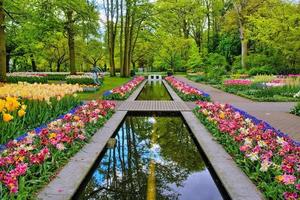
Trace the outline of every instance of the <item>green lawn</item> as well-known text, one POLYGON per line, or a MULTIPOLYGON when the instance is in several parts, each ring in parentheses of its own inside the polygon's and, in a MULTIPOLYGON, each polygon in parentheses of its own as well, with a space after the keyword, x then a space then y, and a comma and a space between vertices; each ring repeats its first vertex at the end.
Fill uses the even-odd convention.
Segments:
POLYGON ((104 80, 104 85, 100 87, 100 88, 98 91, 94 92, 84 92, 78 93, 78 96, 80 100, 89 100, 102 99, 102 95, 105 91, 110 90, 114 88, 122 85, 130 80, 131 78, 112 77, 111 77, 105 77, 104 80))

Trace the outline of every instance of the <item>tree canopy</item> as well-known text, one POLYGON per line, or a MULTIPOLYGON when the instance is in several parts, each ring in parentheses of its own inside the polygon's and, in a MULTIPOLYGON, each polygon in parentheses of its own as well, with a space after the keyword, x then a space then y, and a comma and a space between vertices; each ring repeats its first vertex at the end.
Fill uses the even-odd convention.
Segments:
POLYGON ((123 76, 129 76, 131 70, 142 68, 153 71, 169 70, 184 71, 191 69, 195 70, 206 70, 211 67, 241 72, 256 67, 272 67, 279 73, 294 71, 299 71, 300 65, 300 4, 294 1, 282 0, 161 0, 154 1, 146 0, 76 0, 72 1, 60 0, 51 1, 45 0, 38 1, 30 0, 0 0, 0 80, 4 81, 6 72, 21 71, 69 71, 74 74, 78 71, 89 71, 90 67, 96 65, 102 66, 107 65, 113 77, 118 71, 123 76), (218 59, 212 63, 214 57, 218 59))

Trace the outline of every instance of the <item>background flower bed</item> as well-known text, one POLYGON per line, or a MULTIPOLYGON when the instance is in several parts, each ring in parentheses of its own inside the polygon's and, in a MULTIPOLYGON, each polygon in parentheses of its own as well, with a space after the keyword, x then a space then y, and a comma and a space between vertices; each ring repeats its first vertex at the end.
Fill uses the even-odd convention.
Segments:
POLYGON ((209 81, 202 81, 206 79, 200 78, 206 75, 195 75, 193 76, 188 76, 188 78, 194 81, 198 82, 202 82, 211 84, 215 87, 224 91, 242 96, 256 101, 300 101, 300 95, 296 95, 300 92, 300 80, 299 76, 295 75, 283 76, 263 75, 259 75, 251 77, 244 75, 231 75, 233 77, 225 76, 217 83, 212 83, 209 81))
POLYGON ((228 105, 204 102, 198 102, 194 111, 196 115, 200 120, 208 129, 221 145, 222 144, 228 153, 232 156, 235 161, 264 194, 269 199, 298 199, 300 186, 300 173, 299 169, 300 161, 300 150, 299 143, 296 143, 287 136, 277 132, 268 125, 252 117, 246 113, 238 110, 228 105))
POLYGON ((199 100, 210 101, 210 96, 204 92, 197 89, 183 82, 182 82, 171 76, 167 77, 165 79, 168 83, 181 98, 185 101, 194 101, 199 100))
POLYGON ((138 76, 133 79, 119 87, 113 89, 108 91, 104 92, 103 97, 103 99, 108 100, 124 100, 128 98, 134 91, 145 79, 143 76, 138 76))
POLYGON ((104 101, 91 101, 77 108, 70 113, 65 115, 60 119, 54 121, 48 124, 46 128, 28 133, 27 137, 18 142, 12 141, 7 145, 7 149, 1 153, 0 160, 0 180, 3 185, 0 189, 0 199, 34 199, 34 194, 51 180, 57 170, 61 167, 88 141, 98 128, 100 128, 112 114, 115 106, 112 102, 104 101))
POLYGON ((92 77, 90 73, 85 73, 79 72, 75 75, 70 75, 70 73, 66 72, 15 72, 13 73, 8 73, 7 76, 7 82, 10 83, 26 82, 29 83, 48 83, 49 81, 53 82, 54 81, 65 81, 70 84, 77 84, 90 85, 94 84, 93 78, 92 77))
POLYGON ((0 91, 0 104, 0 110, 2 114, 0 121, 0 144, 4 144, 9 140, 15 138, 36 127, 42 124, 44 124, 58 117, 58 116, 66 113, 74 107, 80 104, 80 102, 74 93, 82 90, 82 88, 78 86, 66 85, 67 84, 62 85, 20 84, 5 84, 0 91), (20 117, 21 103, 27 108, 24 111, 24 116, 20 117), (10 120, 4 120, 4 113, 9 114, 14 118, 10 120), (7 98, 12 99, 9 104, 5 104, 1 103, 7 98), (13 107, 13 109, 9 109, 8 106, 13 107))

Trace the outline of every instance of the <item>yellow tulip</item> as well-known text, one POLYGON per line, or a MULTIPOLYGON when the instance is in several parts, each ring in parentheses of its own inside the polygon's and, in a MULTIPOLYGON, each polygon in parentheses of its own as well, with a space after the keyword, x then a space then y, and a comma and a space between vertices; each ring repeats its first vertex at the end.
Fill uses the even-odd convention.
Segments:
POLYGON ((6 101, 5 106, 6 108, 9 112, 14 111, 20 106, 20 104, 17 99, 16 97, 12 97, 8 96, 7 98, 6 96, 6 101))
POLYGON ((4 122, 8 122, 12 120, 13 118, 13 116, 7 113, 3 113, 3 120, 4 122))
POLYGON ((219 116, 221 119, 225 119, 225 115, 224 112, 221 112, 219 115, 219 116))
POLYGON ((25 110, 21 109, 18 111, 18 116, 21 117, 22 117, 26 114, 25 110))
POLYGON ((5 105, 5 100, 0 99, 0 111, 1 113, 4 109, 5 105))
POLYGON ((56 138, 57 134, 53 132, 54 133, 50 133, 49 135, 49 139, 51 139, 56 138))
POLYGON ((27 107, 27 106, 23 104, 21 107, 21 109, 23 109, 25 111, 27 107))

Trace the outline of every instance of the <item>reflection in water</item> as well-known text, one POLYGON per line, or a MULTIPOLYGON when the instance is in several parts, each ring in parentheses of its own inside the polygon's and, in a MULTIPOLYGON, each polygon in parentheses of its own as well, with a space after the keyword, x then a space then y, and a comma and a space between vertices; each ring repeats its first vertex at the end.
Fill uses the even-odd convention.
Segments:
POLYGON ((137 100, 172 100, 172 99, 164 85, 162 81, 148 81, 145 85, 143 89, 137 98, 137 100))
POLYGON ((222 199, 221 195, 217 188, 198 151, 183 120, 178 116, 155 116, 149 117, 128 115, 120 128, 116 136, 117 144, 115 148, 107 150, 91 178, 80 194, 80 199, 131 199, 140 200, 145 199, 149 200, 158 199, 205 199, 209 200, 222 199))

